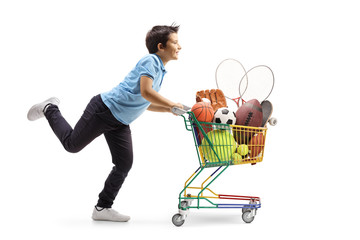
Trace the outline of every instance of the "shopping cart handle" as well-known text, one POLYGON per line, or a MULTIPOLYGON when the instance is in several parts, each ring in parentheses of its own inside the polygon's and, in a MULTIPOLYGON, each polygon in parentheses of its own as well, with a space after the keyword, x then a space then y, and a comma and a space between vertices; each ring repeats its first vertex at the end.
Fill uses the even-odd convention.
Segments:
POLYGON ((176 107, 172 107, 171 111, 173 111, 171 112, 177 115, 182 115, 186 113, 191 110, 191 108, 185 105, 183 105, 183 109, 176 107))

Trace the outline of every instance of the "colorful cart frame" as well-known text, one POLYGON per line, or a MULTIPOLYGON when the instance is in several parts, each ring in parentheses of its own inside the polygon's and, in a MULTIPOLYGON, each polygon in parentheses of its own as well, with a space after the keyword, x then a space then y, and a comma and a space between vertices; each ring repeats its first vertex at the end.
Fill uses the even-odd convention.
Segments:
POLYGON ((267 128, 252 127, 203 122, 198 122, 192 112, 187 112, 187 118, 183 115, 186 130, 192 132, 200 166, 186 181, 184 187, 179 195, 178 213, 173 216, 172 221, 175 226, 182 226, 190 209, 195 208, 199 209, 204 208, 242 208, 242 219, 247 223, 251 223, 256 215, 257 209, 261 207, 261 202, 259 197, 249 196, 217 194, 208 187, 230 166, 245 164, 255 164, 263 160, 267 128), (201 186, 192 186, 192 184, 206 168, 212 167, 216 167, 215 171, 202 182, 201 186), (214 203, 215 199, 225 200, 232 203, 214 203), (196 194, 189 193, 195 191, 196 194))

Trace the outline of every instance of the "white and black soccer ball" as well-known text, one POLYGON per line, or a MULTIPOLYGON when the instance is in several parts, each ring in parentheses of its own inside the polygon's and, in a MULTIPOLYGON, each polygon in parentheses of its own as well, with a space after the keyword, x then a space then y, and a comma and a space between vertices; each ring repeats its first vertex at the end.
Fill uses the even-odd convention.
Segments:
MULTIPOLYGON (((225 107, 221 108, 219 108, 214 114, 213 122, 216 123, 224 124, 235 125, 236 121, 236 117, 235 112, 232 111, 225 107)), ((226 128, 219 125, 215 125, 217 129, 226 128)))

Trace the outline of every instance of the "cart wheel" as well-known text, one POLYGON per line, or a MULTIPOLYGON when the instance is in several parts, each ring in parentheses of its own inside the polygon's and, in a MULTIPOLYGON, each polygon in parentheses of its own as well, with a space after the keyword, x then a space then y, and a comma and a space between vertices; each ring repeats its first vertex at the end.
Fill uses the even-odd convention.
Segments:
POLYGON ((244 213, 248 211, 252 211, 251 210, 250 208, 242 208, 242 213, 244 213))
POLYGON ((187 208, 188 204, 188 202, 186 201, 181 201, 180 207, 181 206, 183 208, 187 208))
POLYGON ((175 226, 179 227, 183 225, 185 221, 186 220, 182 219, 182 215, 180 214, 176 214, 172 217, 172 221, 175 226))
POLYGON ((243 213, 242 217, 243 221, 247 223, 251 223, 254 219, 254 216, 251 216, 251 211, 247 211, 243 213))

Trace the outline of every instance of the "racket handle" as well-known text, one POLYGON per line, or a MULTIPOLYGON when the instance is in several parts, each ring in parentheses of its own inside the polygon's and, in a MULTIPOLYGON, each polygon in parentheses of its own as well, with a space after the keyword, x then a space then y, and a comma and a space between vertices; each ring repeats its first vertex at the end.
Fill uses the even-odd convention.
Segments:
POLYGON ((271 126, 275 126, 277 123, 277 119, 273 117, 269 119, 269 123, 271 126))
POLYGON ((173 114, 174 113, 176 115, 182 115, 186 113, 191 110, 191 108, 185 105, 183 105, 183 109, 177 107, 173 107, 171 110, 173 114))

